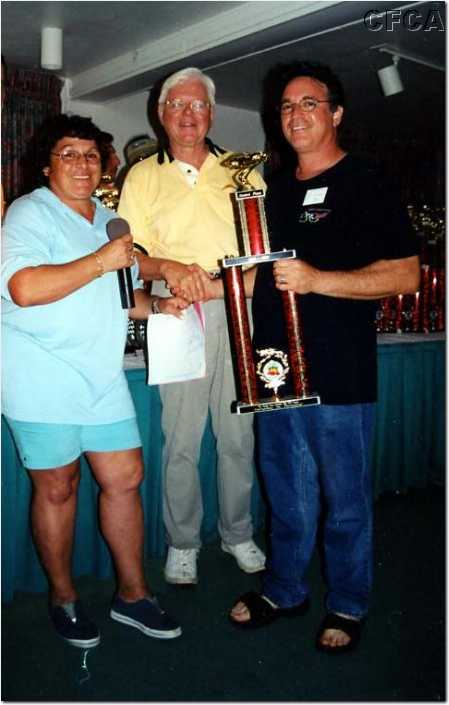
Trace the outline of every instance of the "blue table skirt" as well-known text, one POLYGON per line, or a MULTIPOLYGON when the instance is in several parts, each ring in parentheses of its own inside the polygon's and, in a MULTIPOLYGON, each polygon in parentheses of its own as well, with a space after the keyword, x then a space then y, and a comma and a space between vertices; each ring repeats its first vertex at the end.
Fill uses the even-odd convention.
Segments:
MULTIPOLYGON (((420 338, 420 342, 378 345, 379 379, 379 400, 373 458, 374 491, 376 496, 385 491, 403 491, 410 487, 422 487, 431 482, 443 483, 445 462, 445 390, 444 341, 420 338)), ((46 580, 37 558, 29 527, 30 481, 19 460, 9 429, 2 418, 2 600, 12 600, 15 590, 42 591, 47 589, 46 580)), ((144 369, 128 369, 126 373, 136 408, 143 444, 146 474, 141 488, 145 515, 147 555, 162 556, 165 549, 160 486, 162 442, 160 426, 160 401, 157 388, 146 386, 144 369)), ((82 461, 73 560, 73 570, 76 577, 87 574, 107 579, 112 576, 112 565, 107 548, 98 531, 97 514, 97 486, 83 457, 82 461)), ((217 539, 217 498, 215 473, 210 471, 216 464, 215 442, 209 423, 203 439, 200 469, 205 511, 201 537, 205 543, 217 539)), ((257 481, 253 493, 252 509, 255 527, 263 525, 265 509, 257 481)))

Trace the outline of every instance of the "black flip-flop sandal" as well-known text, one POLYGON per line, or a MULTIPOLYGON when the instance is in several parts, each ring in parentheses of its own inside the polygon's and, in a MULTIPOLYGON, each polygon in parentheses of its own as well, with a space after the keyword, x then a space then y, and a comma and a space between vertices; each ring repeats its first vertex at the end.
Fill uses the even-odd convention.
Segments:
POLYGON ((347 618, 333 613, 328 613, 323 620, 318 631, 316 642, 316 648, 320 651, 328 653, 341 653, 350 651, 355 649, 360 640, 362 627, 365 620, 359 620, 347 618), (347 644, 339 646, 329 646, 321 642, 324 632, 328 629, 333 629, 342 631, 349 636, 350 640, 347 644))
POLYGON ((244 629, 255 629, 267 625, 281 617, 292 617, 305 615, 308 610, 310 604, 307 597, 304 602, 297 606, 290 608, 275 608, 265 599, 258 593, 251 591, 241 596, 235 603, 243 602, 250 613, 250 619, 241 622, 236 620, 229 614, 229 619, 234 626, 244 629))

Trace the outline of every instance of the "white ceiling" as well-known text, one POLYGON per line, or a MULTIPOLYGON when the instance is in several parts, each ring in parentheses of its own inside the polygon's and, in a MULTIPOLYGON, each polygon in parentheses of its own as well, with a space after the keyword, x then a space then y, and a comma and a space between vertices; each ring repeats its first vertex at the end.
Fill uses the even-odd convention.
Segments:
POLYGON ((58 26, 64 29, 64 67, 58 74, 71 80, 71 98, 105 101, 149 89, 159 77, 184 66, 194 65, 206 70, 216 80, 218 103, 255 110, 260 108, 262 79, 269 68, 280 61, 299 59, 319 60, 332 66, 344 82, 354 119, 363 118, 367 125, 378 128, 380 124, 399 129, 409 126, 424 129, 443 124, 445 100, 445 73, 402 59, 398 65, 406 91, 390 98, 383 98, 378 87, 376 69, 391 63, 391 57, 371 49, 374 45, 387 44, 444 66, 446 53, 445 30, 419 28, 412 31, 404 27, 403 22, 393 25, 383 17, 381 31, 369 31, 362 20, 367 12, 380 5, 380 12, 396 10, 401 21, 407 9, 417 13, 416 17, 424 26, 432 9, 446 23, 445 2, 370 2, 325 0, 228 2, 190 1, 67 1, 31 2, 16 0, 2 0, 2 51, 7 63, 39 69, 41 26, 58 26))

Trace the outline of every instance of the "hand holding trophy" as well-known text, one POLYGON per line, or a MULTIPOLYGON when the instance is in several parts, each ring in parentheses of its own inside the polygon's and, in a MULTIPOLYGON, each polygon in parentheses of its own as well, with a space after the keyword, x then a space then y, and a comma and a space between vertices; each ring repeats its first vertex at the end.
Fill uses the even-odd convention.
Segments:
POLYGON ((231 342, 236 363, 237 385, 241 398, 235 402, 232 411, 239 414, 274 410, 278 409, 320 404, 320 396, 310 393, 307 372, 307 366, 301 338, 301 326, 297 296, 291 291, 281 292, 288 343, 288 352, 271 348, 255 351, 260 358, 256 366, 254 362, 244 288, 242 267, 288 258, 296 257, 296 250, 271 251, 264 207, 264 192, 260 189, 254 189, 248 178, 252 170, 268 158, 265 152, 247 153, 233 153, 222 161, 221 165, 234 171, 233 180, 238 188, 231 194, 240 255, 236 257, 225 257, 221 262, 225 287, 225 296, 229 313, 231 342), (281 397, 278 390, 284 385, 288 374, 292 374, 294 395, 281 397), (256 374, 262 380, 266 388, 274 392, 271 398, 258 399, 256 374))

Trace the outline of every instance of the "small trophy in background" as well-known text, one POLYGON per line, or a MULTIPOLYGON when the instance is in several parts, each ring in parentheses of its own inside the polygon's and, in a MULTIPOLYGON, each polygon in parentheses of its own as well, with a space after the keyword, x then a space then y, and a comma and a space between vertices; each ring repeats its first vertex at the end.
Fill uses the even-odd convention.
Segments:
POLYGON ((302 343, 301 324, 296 296, 292 291, 281 292, 288 343, 288 351, 270 347, 256 351, 259 358, 258 363, 254 362, 244 286, 242 267, 296 257, 296 250, 271 251, 265 214, 263 190, 253 188, 248 179, 250 172, 259 164, 267 160, 267 155, 263 152, 250 153, 235 153, 221 161, 221 165, 236 172, 233 177, 237 190, 231 194, 239 248, 239 256, 227 256, 220 262, 225 284, 225 294, 230 320, 230 336, 236 363, 237 385, 241 399, 235 402, 232 411, 239 414, 274 410, 278 409, 320 404, 320 397, 310 392, 307 371, 307 365, 302 343), (271 397, 259 399, 256 375, 261 379, 265 387, 273 393, 271 397), (292 374, 293 396, 282 396, 281 389, 290 373, 292 374))

